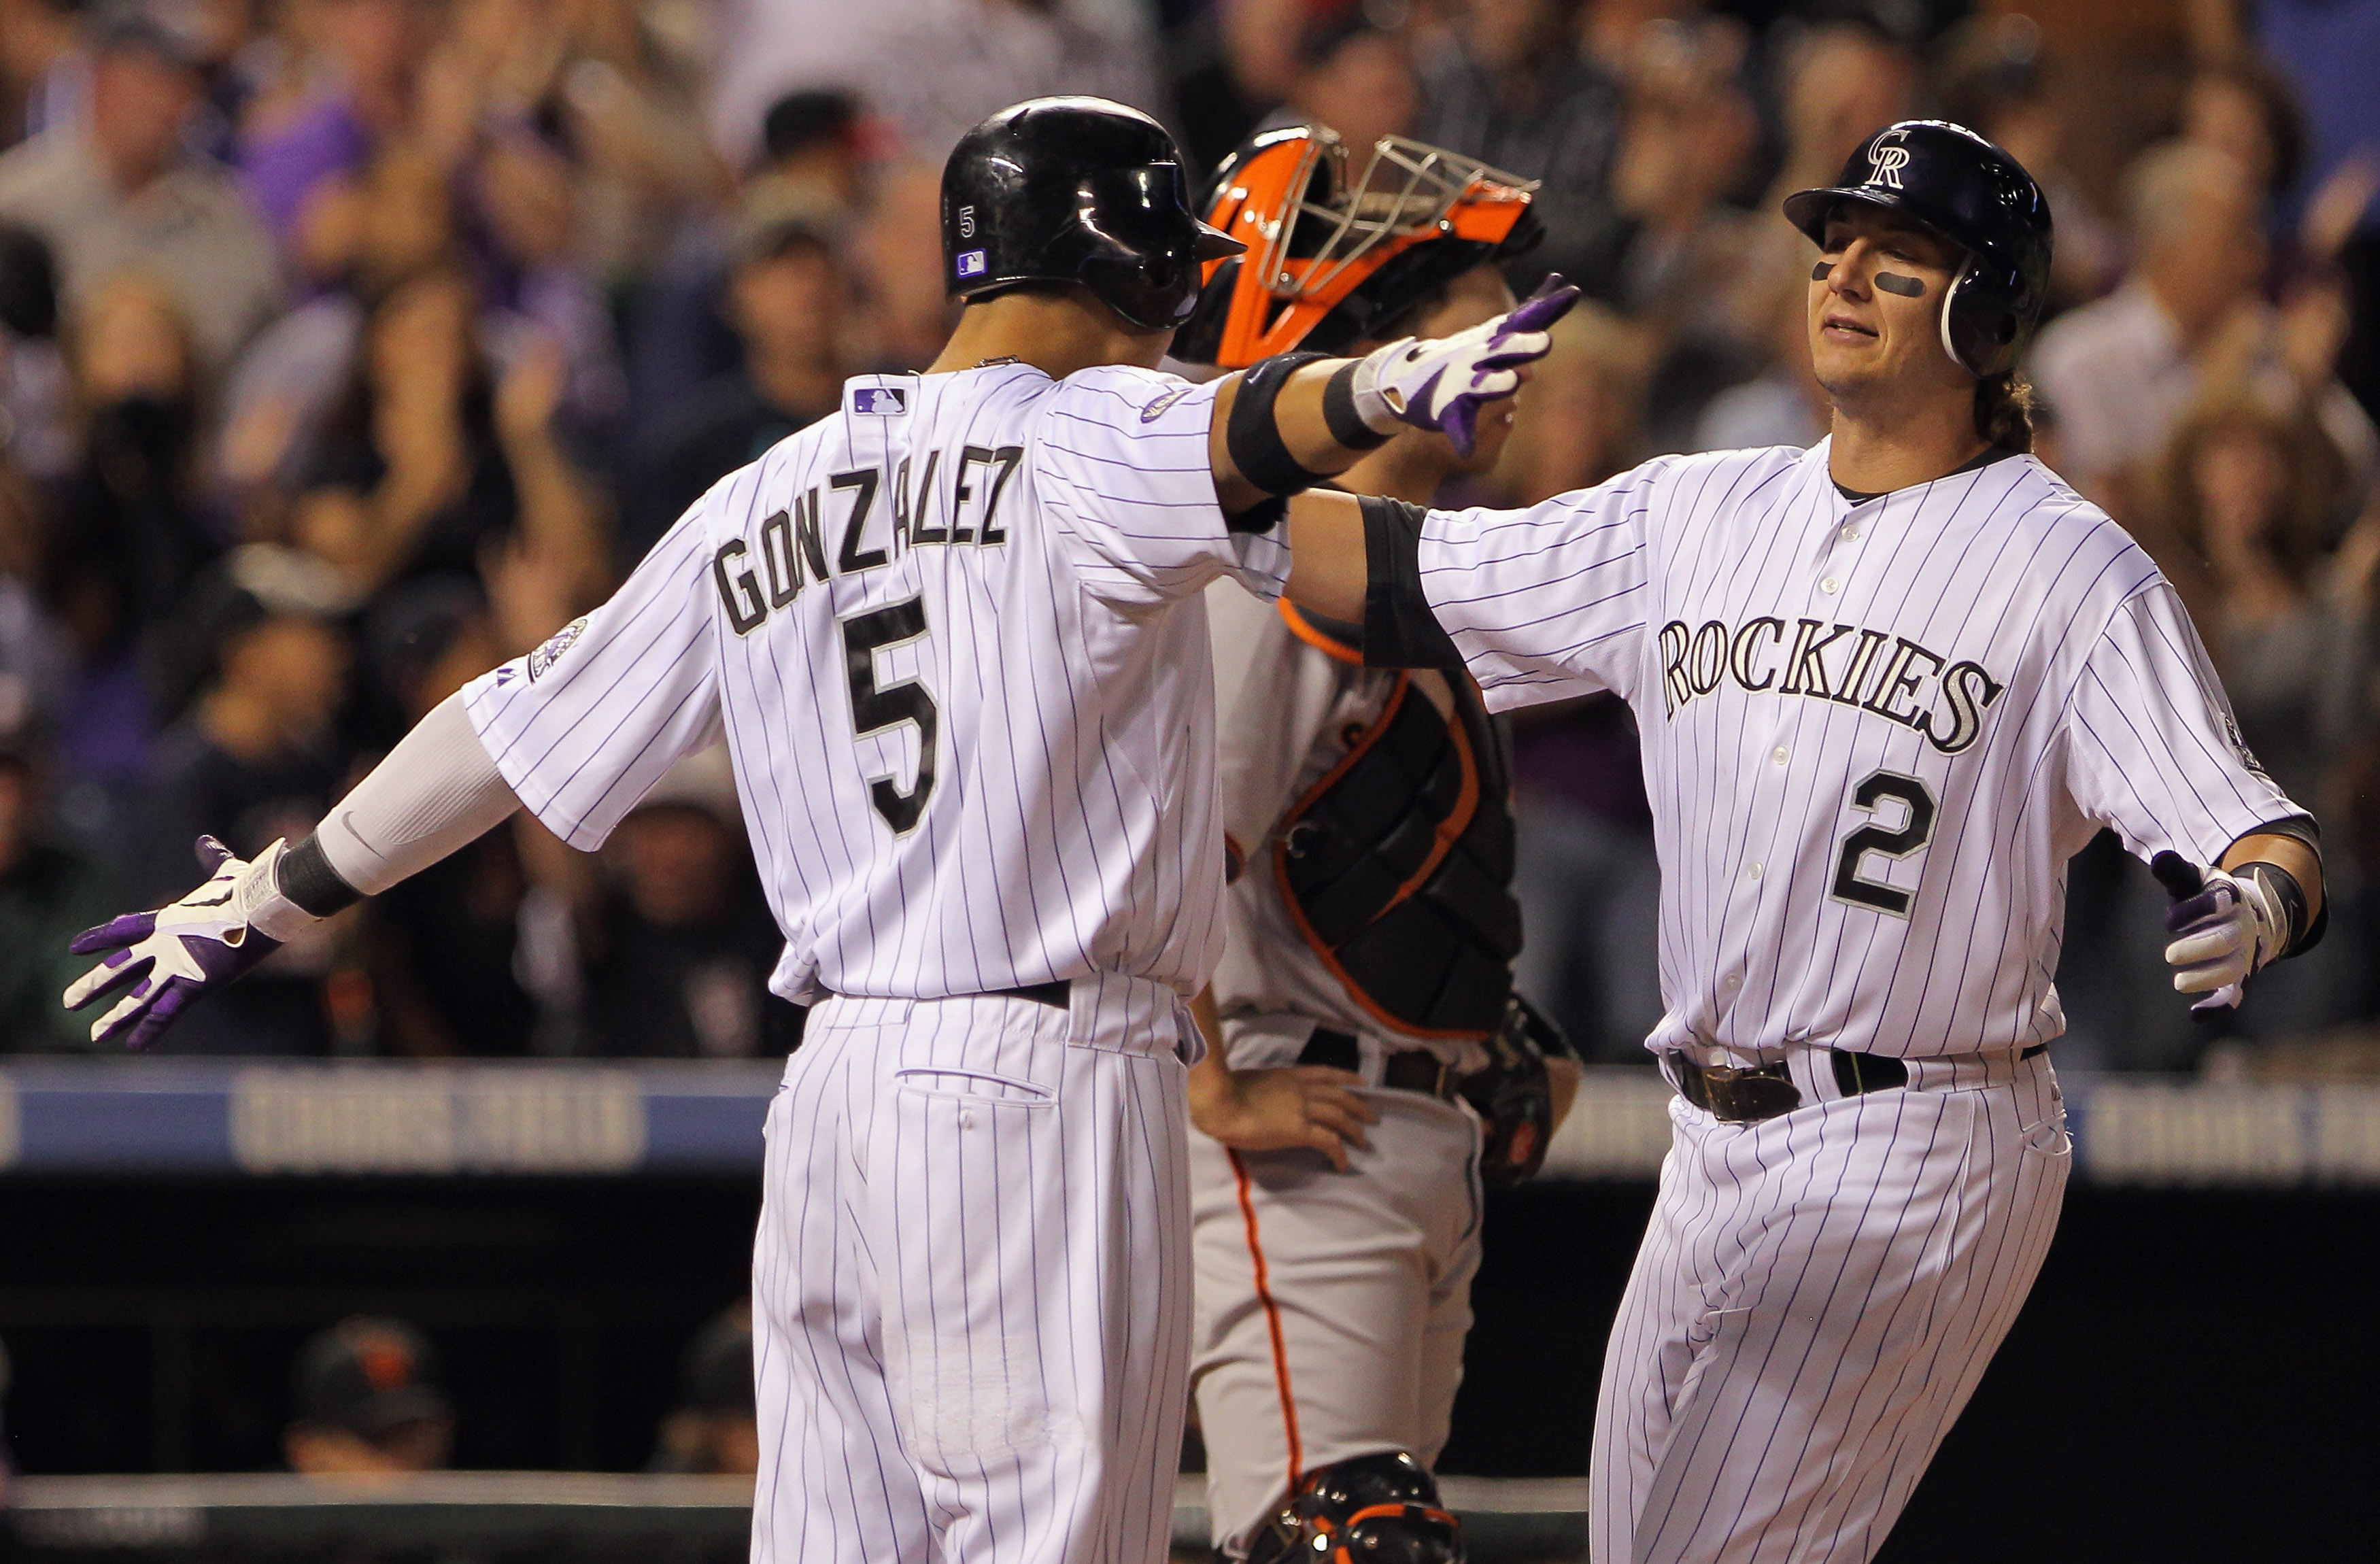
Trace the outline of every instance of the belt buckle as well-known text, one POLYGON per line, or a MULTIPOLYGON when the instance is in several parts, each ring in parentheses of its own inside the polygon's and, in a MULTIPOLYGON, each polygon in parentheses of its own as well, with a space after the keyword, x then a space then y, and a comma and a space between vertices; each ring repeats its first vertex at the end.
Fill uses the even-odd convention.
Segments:
POLYGON ((1801 1106, 1801 1094, 1791 1082, 1768 1073, 1766 1067, 1704 1066, 1702 1072, 1713 1115, 1726 1121, 1757 1121, 1779 1116, 1801 1106))

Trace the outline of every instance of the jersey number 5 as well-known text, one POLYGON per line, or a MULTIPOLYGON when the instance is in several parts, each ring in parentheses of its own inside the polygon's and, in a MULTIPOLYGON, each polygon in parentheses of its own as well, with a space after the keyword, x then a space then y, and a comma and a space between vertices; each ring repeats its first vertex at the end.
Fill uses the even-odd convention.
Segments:
POLYGON ((929 692, 913 679, 879 686, 875 654, 887 648, 922 637, 929 632, 920 598, 912 598, 842 622, 856 738, 863 739, 888 732, 905 722, 916 724, 919 741, 916 782, 905 794, 889 778, 873 779, 869 784, 872 805, 898 836, 916 827, 934 788, 940 712, 929 692))
POLYGON ((1906 818, 1897 830, 1872 823, 1853 830, 1843 843, 1831 890, 1833 898, 1896 917, 1907 918, 1912 892, 1863 878, 1859 872, 1864 857, 1872 852, 1894 860, 1905 859, 1927 846, 1937 816, 1936 801, 1922 781, 1880 770, 1867 777, 1852 791, 1852 806, 1872 814, 1882 801, 1896 800, 1903 806, 1906 818))

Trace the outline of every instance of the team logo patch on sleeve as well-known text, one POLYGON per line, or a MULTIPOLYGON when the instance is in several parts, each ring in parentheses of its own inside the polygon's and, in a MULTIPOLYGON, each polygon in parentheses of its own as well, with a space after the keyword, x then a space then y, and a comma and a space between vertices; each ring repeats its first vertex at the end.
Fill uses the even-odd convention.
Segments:
POLYGON ((1140 420, 1145 423, 1153 423, 1190 394, 1195 387, 1185 386, 1164 394, 1145 406, 1140 413, 1140 420))
POLYGON ((2245 768, 2255 775, 2270 780, 2265 769, 2248 746, 2233 715, 2228 711, 2222 713, 2222 722, 2227 737, 2245 768))
POLYGON ((890 416, 906 414, 905 391, 896 387, 857 387, 853 389, 851 411, 856 414, 890 416))
POLYGON ((566 625, 532 651, 527 660, 527 672, 532 683, 551 669, 585 631, 588 622, 587 616, 581 616, 566 625))

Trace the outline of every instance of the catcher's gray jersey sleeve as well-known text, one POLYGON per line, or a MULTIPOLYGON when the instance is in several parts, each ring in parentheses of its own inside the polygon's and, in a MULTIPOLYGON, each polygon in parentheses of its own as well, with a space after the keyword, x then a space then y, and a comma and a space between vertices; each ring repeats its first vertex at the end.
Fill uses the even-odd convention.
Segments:
POLYGON ((1231 531, 1215 494, 1209 443, 1211 416, 1220 382, 1198 386, 1155 371, 1110 367, 1079 371, 1058 385, 1038 409, 1031 455, 1038 496, 1052 529, 1077 563, 1083 587, 1094 597, 1122 608, 1156 607, 1183 598, 1228 575, 1261 597, 1277 597, 1290 564, 1282 527, 1260 534, 1231 531))
POLYGON ((675 760, 718 738, 720 720, 715 592, 704 515, 732 478, 696 504, 654 547, 613 598, 530 652, 473 680, 464 690, 465 708, 482 744, 522 805, 575 848, 594 851, 675 760))
POLYGON ((1496 711, 1606 689, 1630 696, 1643 664, 1648 610, 1647 509, 1665 462, 1658 460, 1594 488, 1568 493, 1519 511, 1428 512, 1417 546, 1419 575, 1427 601, 1496 711))
POLYGON ((2159 578, 2123 602, 2087 656, 2072 695, 2068 720, 2067 788, 2081 813, 2116 830, 2128 850, 2145 859, 2168 847, 2199 863, 2216 863, 2228 845, 2262 824, 2307 812, 2282 794, 2245 747, 2216 674, 2179 597, 2159 578))
POLYGON ((1274 824, 1296 798, 1296 783, 1310 771, 1310 754, 1348 692, 1340 668, 1361 675, 1361 663, 1338 661, 1297 637, 1278 606, 1220 583, 1206 593, 1217 661, 1219 770, 1227 862, 1235 871, 1252 855, 1267 849, 1274 824))

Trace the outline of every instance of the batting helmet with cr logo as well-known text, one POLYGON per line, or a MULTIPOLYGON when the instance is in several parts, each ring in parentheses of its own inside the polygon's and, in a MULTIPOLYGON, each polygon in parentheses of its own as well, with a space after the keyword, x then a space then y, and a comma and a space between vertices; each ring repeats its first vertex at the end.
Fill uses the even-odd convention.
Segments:
POLYGON ((1858 201, 1903 214, 1961 247, 1966 258, 1946 297, 1941 321, 1944 345, 1954 359, 1979 377, 2010 370, 2039 318, 2048 282, 2053 239, 2050 210, 2036 182, 2011 155, 1963 127, 1943 121, 1910 120, 1889 126, 1867 139, 1848 160, 1836 186, 1801 190, 1785 199, 1783 214, 1814 241, 1823 246, 1825 224, 1839 202, 1858 201))

